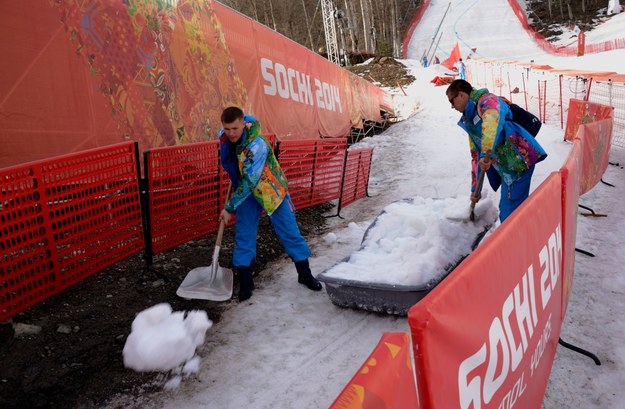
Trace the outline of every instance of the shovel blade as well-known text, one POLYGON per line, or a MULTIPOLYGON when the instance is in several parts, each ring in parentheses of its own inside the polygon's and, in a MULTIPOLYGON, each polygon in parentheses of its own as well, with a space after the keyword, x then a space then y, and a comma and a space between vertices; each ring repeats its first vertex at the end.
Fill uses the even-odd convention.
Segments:
POLYGON ((194 269, 189 272, 179 287, 176 293, 179 297, 190 299, 200 299, 214 301, 227 301, 232 297, 233 287, 233 274, 231 270, 217 266, 214 276, 213 273, 213 266, 207 267, 199 267, 194 269))

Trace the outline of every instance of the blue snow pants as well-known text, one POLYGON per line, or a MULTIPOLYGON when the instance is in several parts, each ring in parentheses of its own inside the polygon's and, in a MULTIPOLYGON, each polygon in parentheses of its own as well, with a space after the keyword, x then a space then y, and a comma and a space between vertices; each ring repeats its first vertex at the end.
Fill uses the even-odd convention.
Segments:
MULTIPOLYGON (((256 246, 258 227, 263 208, 251 194, 236 210, 235 235, 235 245, 233 255, 233 267, 250 266, 256 256, 256 246)), ((295 263, 309 258, 311 252, 305 240, 301 234, 295 218, 295 208, 289 194, 269 218, 276 234, 280 240, 286 252, 295 263)))
POLYGON ((502 183, 501 197, 499 206, 500 220, 502 223, 529 195, 531 180, 535 166, 532 166, 521 175, 521 178, 516 181, 509 187, 506 183, 502 183))

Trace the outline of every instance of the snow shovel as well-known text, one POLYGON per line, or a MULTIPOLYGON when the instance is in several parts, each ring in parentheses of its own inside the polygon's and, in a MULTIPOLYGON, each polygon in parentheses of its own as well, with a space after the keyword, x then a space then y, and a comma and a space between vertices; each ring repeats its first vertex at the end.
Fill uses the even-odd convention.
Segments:
MULTIPOLYGON (((475 190, 475 193, 481 194, 484 178, 486 173, 487 172, 480 169, 481 170, 475 190)), ((476 203, 477 202, 472 202, 471 205, 470 219, 471 221, 475 221, 475 215, 474 210, 476 203)), ((490 150, 486 152, 485 157, 488 160, 490 160, 491 153, 490 150)), ((478 166, 479 168, 479 164, 478 162, 478 166)))
MULTIPOLYGON (((221 219, 213 254, 211 267, 199 267, 195 268, 189 272, 179 287, 176 293, 179 297, 190 299, 200 299, 214 301, 227 301, 232 297, 233 289, 233 271, 219 266, 218 260, 225 223, 223 219, 221 219)), ((230 186, 226 197, 227 199, 230 194, 230 186)))

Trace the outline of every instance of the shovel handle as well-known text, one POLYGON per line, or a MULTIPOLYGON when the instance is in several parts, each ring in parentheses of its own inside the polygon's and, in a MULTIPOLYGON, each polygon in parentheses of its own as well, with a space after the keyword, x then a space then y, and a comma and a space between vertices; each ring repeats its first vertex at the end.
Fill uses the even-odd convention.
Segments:
MULTIPOLYGON (((220 223, 218 232, 216 240, 216 247, 220 247, 221 245, 224 230, 225 226, 225 222, 224 220, 220 218, 220 223)), ((228 188, 226 196, 226 201, 229 199, 231 191, 232 184, 230 181, 228 188)))
MULTIPOLYGON (((486 171, 479 169, 481 171, 476 185, 475 192, 481 194, 481 192, 486 171)), ((474 209, 476 204, 475 202, 471 202, 471 216, 470 218, 473 222, 474 218, 474 209)), ((489 149, 484 156, 487 160, 490 160, 491 155, 491 151, 489 149)), ((478 168, 479 166, 479 160, 478 162, 478 168)))

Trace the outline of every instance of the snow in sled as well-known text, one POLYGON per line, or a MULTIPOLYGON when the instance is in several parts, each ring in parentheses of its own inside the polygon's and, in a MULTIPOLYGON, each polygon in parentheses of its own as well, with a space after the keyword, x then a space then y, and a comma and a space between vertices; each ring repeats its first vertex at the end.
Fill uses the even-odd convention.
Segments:
POLYGON ((466 197, 441 199, 416 197, 395 202, 384 208, 364 234, 360 249, 336 265, 318 275, 318 279, 324 283, 331 301, 339 306, 397 315, 407 315, 409 308, 422 298, 448 275, 459 263, 475 249, 497 220, 498 210, 490 198, 483 198, 475 207, 475 221, 469 221, 470 207, 466 197))

